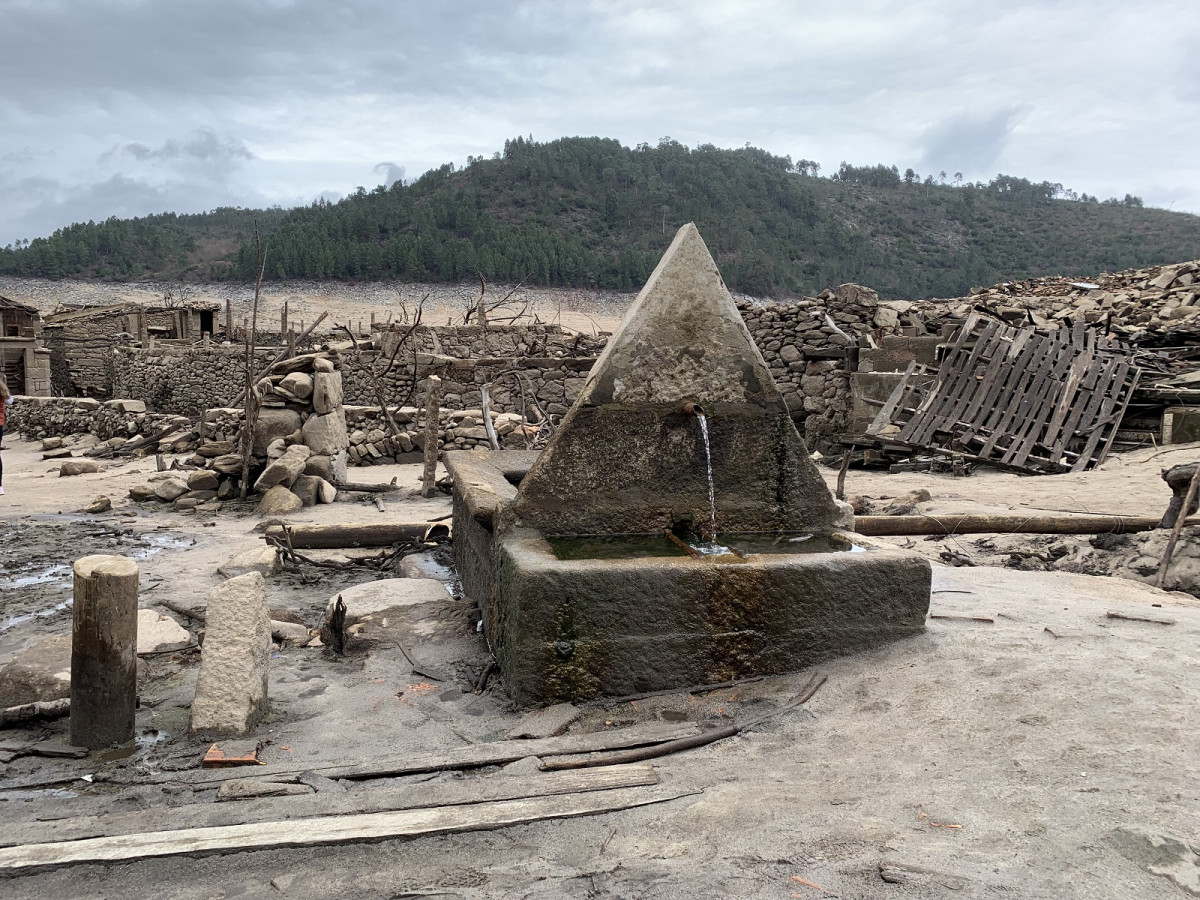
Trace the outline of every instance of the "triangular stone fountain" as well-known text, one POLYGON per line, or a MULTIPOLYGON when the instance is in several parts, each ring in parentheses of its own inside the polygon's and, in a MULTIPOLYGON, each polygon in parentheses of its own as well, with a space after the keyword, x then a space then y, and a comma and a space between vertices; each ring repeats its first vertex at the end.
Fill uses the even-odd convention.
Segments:
POLYGON ((446 453, 455 484, 455 554, 466 593, 480 604, 485 635, 499 662, 510 694, 521 704, 632 694, 798 670, 827 658, 922 632, 929 605, 931 570, 925 558, 871 542, 852 532, 852 517, 842 512, 819 475, 696 227, 683 226, 592 370, 577 400, 515 491, 502 454, 446 453))
POLYGON ((732 533, 828 530, 839 516, 834 501, 811 460, 780 393, 695 225, 683 225, 593 368, 579 396, 521 486, 515 510, 519 522, 549 535, 660 533, 693 518, 699 526, 709 517, 709 490, 703 434, 694 411, 698 408, 708 420, 718 530, 732 533))

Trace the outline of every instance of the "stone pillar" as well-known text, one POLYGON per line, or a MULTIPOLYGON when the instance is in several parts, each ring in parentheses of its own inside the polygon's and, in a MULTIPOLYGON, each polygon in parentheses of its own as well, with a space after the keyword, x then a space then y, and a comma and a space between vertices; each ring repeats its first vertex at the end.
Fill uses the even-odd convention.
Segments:
POLYGON ((97 749, 133 740, 136 693, 136 648, 139 568, 135 561, 122 556, 92 555, 78 560, 74 566, 74 590, 71 685, 70 741, 74 745, 97 749))
POLYGON ((271 630, 265 581, 258 571, 228 579, 208 593, 205 620, 205 634, 195 698, 191 709, 190 726, 192 731, 210 735, 240 735, 248 732, 260 721, 268 707, 268 673, 271 643, 271 630))
POLYGON ((437 375, 429 375, 429 389, 425 406, 425 414, 426 418, 423 449, 424 461, 422 496, 428 498, 436 495, 436 469, 438 458, 438 440, 442 381, 437 375))

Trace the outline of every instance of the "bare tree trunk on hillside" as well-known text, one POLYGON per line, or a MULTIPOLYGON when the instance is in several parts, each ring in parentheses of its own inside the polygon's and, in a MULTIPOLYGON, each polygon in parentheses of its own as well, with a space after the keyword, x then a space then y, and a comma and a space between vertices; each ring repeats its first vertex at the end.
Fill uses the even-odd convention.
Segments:
POLYGON ((249 475, 252 458, 252 451, 259 410, 258 396, 255 392, 256 376, 254 361, 255 338, 262 280, 265 269, 265 250, 262 245, 256 219, 254 225, 254 240, 256 252, 256 279, 250 327, 245 337, 244 376, 244 395, 243 399, 244 419, 241 450, 242 462, 242 470, 239 496, 243 501, 247 498, 249 487, 249 475))

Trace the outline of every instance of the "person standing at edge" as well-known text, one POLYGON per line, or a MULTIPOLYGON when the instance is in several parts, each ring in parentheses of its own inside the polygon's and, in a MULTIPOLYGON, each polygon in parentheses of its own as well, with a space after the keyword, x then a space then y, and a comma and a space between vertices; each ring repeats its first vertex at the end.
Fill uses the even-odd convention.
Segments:
MULTIPOLYGON (((7 408, 13 403, 12 395, 9 390, 5 376, 0 373, 0 449, 2 449, 2 445, 7 408)), ((2 485, 3 469, 2 458, 0 458, 0 496, 5 492, 2 485)))

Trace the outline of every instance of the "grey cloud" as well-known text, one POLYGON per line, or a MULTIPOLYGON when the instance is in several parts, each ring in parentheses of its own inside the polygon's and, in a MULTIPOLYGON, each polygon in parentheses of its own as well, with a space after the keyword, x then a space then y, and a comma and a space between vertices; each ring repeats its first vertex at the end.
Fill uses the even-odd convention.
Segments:
POLYGON ((373 174, 384 174, 384 187, 389 188, 398 181, 403 181, 406 172, 405 167, 397 165, 391 162, 381 162, 371 169, 373 174))
POLYGON ((984 114, 972 113, 957 114, 944 119, 927 129, 921 139, 923 153, 920 164, 923 168, 944 169, 948 171, 963 171, 975 176, 995 174, 992 170, 1003 152, 1021 112, 1018 108, 1006 108, 984 114))
POLYGON ((156 148, 151 148, 141 143, 128 143, 119 149, 139 160, 174 160, 187 158, 201 160, 253 160, 255 156, 242 141, 229 137, 220 137, 212 129, 199 129, 185 140, 169 139, 156 148))

